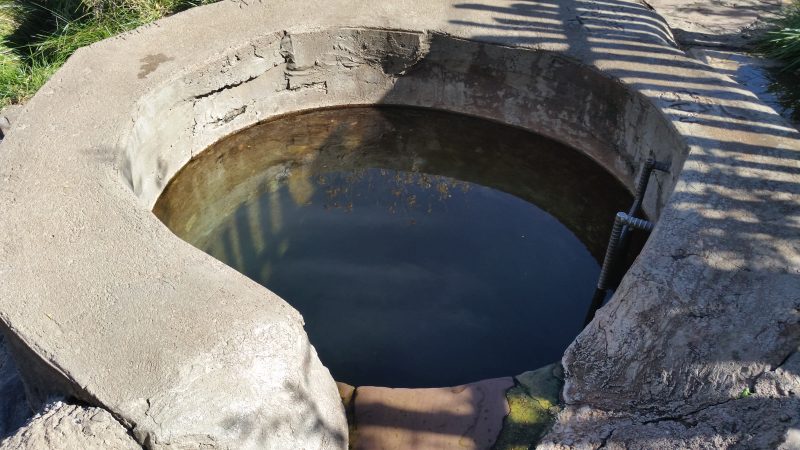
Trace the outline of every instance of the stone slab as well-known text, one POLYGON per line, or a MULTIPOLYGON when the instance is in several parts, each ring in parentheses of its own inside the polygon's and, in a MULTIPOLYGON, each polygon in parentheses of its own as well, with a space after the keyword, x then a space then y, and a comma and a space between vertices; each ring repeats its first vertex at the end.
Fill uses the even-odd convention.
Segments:
POLYGON ((502 427, 503 418, 510 412, 504 393, 514 385, 513 378, 498 378, 450 388, 409 389, 372 387, 358 387, 355 399, 355 433, 354 448, 360 450, 403 450, 407 449, 430 450, 449 450, 490 449, 495 442, 502 427))

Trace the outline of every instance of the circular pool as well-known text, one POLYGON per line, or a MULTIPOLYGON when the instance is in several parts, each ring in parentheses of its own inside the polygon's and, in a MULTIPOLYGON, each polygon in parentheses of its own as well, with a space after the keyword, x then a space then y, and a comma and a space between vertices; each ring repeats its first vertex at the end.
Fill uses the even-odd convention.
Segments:
POLYGON ((584 323, 614 214, 629 207, 632 198, 621 183, 581 152, 529 131, 469 116, 421 108, 360 107, 309 111, 269 120, 222 139, 189 163, 172 179, 153 210, 177 235, 278 294, 303 314, 310 338, 334 378, 350 384, 403 387, 449 386, 516 373, 557 361, 584 323))

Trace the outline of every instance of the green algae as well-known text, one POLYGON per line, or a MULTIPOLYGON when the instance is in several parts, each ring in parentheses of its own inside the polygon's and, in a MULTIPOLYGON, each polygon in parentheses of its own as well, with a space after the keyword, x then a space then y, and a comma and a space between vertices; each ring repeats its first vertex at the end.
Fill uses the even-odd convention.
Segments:
POLYGON ((515 386, 506 392, 506 396, 510 411, 504 420, 503 428, 492 450, 525 450, 533 447, 550 428, 559 410, 559 397, 563 382, 560 364, 552 364, 534 371, 526 372, 515 377, 515 386))

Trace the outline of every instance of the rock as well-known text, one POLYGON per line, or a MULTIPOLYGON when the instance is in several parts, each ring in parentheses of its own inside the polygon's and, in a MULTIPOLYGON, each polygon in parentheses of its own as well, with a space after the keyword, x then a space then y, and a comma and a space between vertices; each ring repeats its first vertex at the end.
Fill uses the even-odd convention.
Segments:
POLYGON ((539 443, 536 448, 541 450, 596 449, 602 446, 604 441, 613 431, 617 427, 630 423, 629 419, 617 413, 595 409, 588 406, 568 406, 559 413, 554 427, 539 443))
POLYGON ((8 132, 10 128, 10 122, 7 117, 0 115, 0 140, 2 140, 8 132))
POLYGON ((523 387, 530 396, 545 399, 553 404, 558 404, 560 392, 563 385, 563 373, 560 364, 552 364, 536 370, 526 372, 515 377, 517 383, 523 387))
POLYGON ((21 112, 22 106, 20 105, 10 105, 0 110, 0 140, 2 140, 8 133, 11 127, 12 122, 14 122, 17 116, 21 112))
POLYGON ((529 371, 515 377, 516 385, 511 389, 507 391, 506 396, 510 410, 504 421, 503 428, 492 450, 524 450, 528 449, 539 440, 550 427, 558 410, 559 397, 563 381, 560 364, 552 364, 534 371, 529 371))
POLYGON ((683 415, 665 416, 648 420, 642 420, 634 416, 597 410, 590 407, 569 407, 559 416, 559 420, 554 428, 537 448, 541 450, 563 450, 577 448, 597 448, 637 450, 706 449, 711 450, 727 448, 770 449, 776 448, 797 449, 797 427, 800 422, 800 398, 772 398, 755 394, 744 398, 734 398, 724 403, 683 415))
POLYGON ((61 402, 57 402, 47 406, 45 410, 31 419, 32 420, 12 436, 0 442, 0 450, 30 450, 53 449, 76 450, 142 450, 142 448, 122 425, 106 410, 94 407, 85 407, 61 402))

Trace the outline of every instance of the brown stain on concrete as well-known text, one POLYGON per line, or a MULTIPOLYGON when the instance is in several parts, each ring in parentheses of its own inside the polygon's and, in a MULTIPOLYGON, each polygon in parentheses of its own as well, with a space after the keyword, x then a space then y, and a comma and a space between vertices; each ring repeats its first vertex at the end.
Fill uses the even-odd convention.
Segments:
POLYGON ((139 73, 137 78, 142 79, 157 69, 162 63, 173 60, 175 58, 169 57, 162 53, 158 53, 160 54, 148 55, 140 60, 141 64, 139 73))

